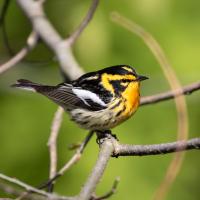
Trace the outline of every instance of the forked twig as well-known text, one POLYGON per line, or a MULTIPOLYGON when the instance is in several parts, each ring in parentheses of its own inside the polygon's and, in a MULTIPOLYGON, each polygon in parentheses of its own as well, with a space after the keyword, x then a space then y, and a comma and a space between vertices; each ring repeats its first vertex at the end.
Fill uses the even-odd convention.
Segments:
POLYGON ((53 182, 54 182, 75 164, 79 161, 85 148, 90 140, 94 134, 94 132, 89 132, 89 133, 85 138, 81 144, 78 148, 75 153, 71 158, 57 173, 50 179, 46 182, 40 186, 39 187, 40 189, 44 188, 48 186, 53 182))

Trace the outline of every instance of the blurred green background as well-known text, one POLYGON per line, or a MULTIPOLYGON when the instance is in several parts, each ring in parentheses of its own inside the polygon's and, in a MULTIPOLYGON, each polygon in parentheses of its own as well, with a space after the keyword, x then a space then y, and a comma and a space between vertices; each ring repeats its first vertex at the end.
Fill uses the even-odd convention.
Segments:
MULTIPOLYGON (((128 64, 134 66, 140 74, 148 75, 151 79, 142 83, 142 96, 149 95, 170 89, 157 62, 145 45, 138 37, 111 22, 109 13, 116 11, 137 22, 154 35, 164 49, 180 80, 183 85, 198 81, 200 77, 200 61, 199 57, 200 47, 200 1, 194 0, 190 1, 174 0, 101 0, 99 7, 92 21, 74 46, 74 54, 81 65, 86 71, 90 71, 117 64, 128 64)), ((43 83, 54 84, 62 81, 58 66, 53 54, 44 44, 40 43, 29 55, 24 61, 0 76, 0 172, 20 179, 32 185, 37 185, 48 178, 49 158, 47 143, 52 119, 57 106, 42 96, 13 89, 8 86, 20 78, 24 78, 43 83)), ((120 176, 121 180, 117 192, 111 199, 122 200, 140 199, 145 200, 151 199, 155 191, 163 178, 172 155, 163 156, 131 157, 112 158, 97 190, 98 195, 103 194, 110 189, 115 177, 120 176)), ((113 130, 122 143, 145 144, 174 141, 176 138, 177 122, 174 104, 173 100, 162 103, 143 107, 139 109, 134 117, 113 130)), ((45 9, 49 18, 60 34, 65 37, 75 29, 87 11, 91 1, 87 0, 46 0, 45 9)), ((167 200, 198 200, 200 195, 199 187, 200 175, 200 155, 198 151, 189 151, 186 155, 181 171, 167 196, 167 200)), ((89 144, 80 162, 71 169, 62 177, 58 181, 55 188, 56 192, 65 195, 74 195, 79 192, 96 160, 98 152, 98 147, 94 138, 89 144)), ((6 20, 9 41, 14 52, 18 52, 25 43, 27 37, 31 30, 31 25, 13 0, 11 1, 6 20)), ((78 128, 65 114, 58 141, 59 163, 59 168, 69 159, 73 152, 68 150, 68 145, 82 140, 87 132, 78 128)), ((199 130, 200 110, 200 93, 196 92, 186 97, 189 112, 190 138, 200 136, 199 130)), ((0 43, 0 64, 9 59, 7 50, 4 45, 1 32, 0 43)), ((1 8, 4 0, 0 0, 1 8)))

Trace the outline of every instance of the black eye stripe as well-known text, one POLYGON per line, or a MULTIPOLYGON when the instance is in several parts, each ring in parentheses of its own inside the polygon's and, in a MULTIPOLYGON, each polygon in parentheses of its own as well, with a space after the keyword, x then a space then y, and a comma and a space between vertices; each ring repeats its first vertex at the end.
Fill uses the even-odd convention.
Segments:
POLYGON ((127 79, 123 79, 119 81, 125 83, 129 83, 134 80, 127 79))
POLYGON ((123 79, 119 80, 112 80, 108 81, 112 84, 113 82, 124 83, 129 83, 133 81, 134 80, 126 79, 123 79))

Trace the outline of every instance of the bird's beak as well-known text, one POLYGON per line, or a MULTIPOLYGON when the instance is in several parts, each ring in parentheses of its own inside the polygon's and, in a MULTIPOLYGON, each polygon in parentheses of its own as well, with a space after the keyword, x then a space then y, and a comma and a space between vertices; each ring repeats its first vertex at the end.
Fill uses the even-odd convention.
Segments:
POLYGON ((137 81, 142 81, 150 78, 148 78, 148 77, 140 75, 137 76, 137 81))

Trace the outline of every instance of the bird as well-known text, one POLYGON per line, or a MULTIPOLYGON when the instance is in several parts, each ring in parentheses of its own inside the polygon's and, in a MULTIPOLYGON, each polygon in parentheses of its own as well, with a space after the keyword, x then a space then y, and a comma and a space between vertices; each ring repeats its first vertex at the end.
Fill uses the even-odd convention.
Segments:
POLYGON ((23 79, 19 79, 12 87, 28 90, 44 95, 64 109, 69 115, 72 121, 76 122, 81 128, 91 131, 96 131, 103 132, 112 129, 132 116, 136 111, 140 102, 140 82, 149 78, 148 77, 137 74, 134 68, 128 65, 116 65, 114 66, 110 66, 97 71, 87 73, 75 80, 61 83, 55 86, 52 86, 35 83, 31 81, 23 79))

